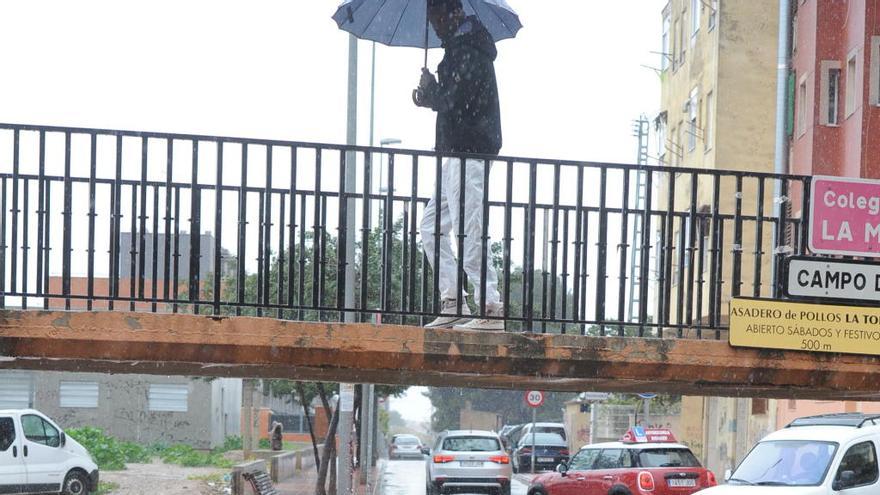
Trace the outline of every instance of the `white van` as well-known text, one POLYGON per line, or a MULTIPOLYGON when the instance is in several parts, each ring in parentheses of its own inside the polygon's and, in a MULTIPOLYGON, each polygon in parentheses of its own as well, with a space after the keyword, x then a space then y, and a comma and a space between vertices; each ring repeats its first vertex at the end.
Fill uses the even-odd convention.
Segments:
POLYGON ((880 416, 871 416, 858 413, 844 413, 808 417, 797 419, 783 429, 770 434, 757 443, 734 471, 725 474, 726 484, 700 491, 700 495, 819 495, 873 495, 880 494, 880 473, 877 453, 880 448, 880 416))
POLYGON ((22 494, 63 493, 67 495, 83 495, 96 491, 98 486, 98 468, 85 448, 73 439, 67 437, 60 427, 40 412, 30 409, 0 410, 0 493, 22 494))

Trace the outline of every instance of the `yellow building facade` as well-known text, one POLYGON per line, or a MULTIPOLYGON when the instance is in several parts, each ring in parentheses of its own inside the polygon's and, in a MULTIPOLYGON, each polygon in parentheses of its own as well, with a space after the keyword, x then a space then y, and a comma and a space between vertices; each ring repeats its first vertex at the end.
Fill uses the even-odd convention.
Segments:
MULTIPOLYGON (((694 185, 698 215, 733 215, 738 207, 744 217, 755 217, 761 207, 768 217, 773 209, 773 181, 765 180, 763 199, 759 200, 759 179, 746 177, 738 187, 735 177, 714 178, 711 174, 692 175, 683 169, 773 172, 774 164, 777 29, 778 16, 777 3, 751 0, 670 0, 662 12, 663 29, 661 111, 655 122, 662 164, 682 168, 684 173, 669 174, 659 186, 656 207, 662 211, 669 206, 670 181, 674 181, 673 210, 689 212, 694 185)), ((776 400, 683 397, 679 438, 690 445, 706 466, 719 475, 736 465, 760 437, 776 428, 776 400)), ((763 225, 764 232, 757 243, 757 222, 744 220, 741 241, 735 244, 733 222, 722 223, 723 242, 719 243, 723 280, 720 289, 720 323, 726 323, 728 303, 736 290, 743 295, 769 295, 771 280, 771 224, 763 225), (731 280, 733 252, 738 250, 741 257, 742 283, 735 288, 731 280)), ((690 268, 679 262, 678 253, 688 246, 680 243, 681 230, 691 230, 683 218, 673 222, 675 253, 672 265, 673 280, 678 272, 690 268)), ((707 321, 710 299, 704 296, 700 302, 692 302, 691 321, 707 321)), ((695 273, 694 282, 709 294, 709 249, 704 250, 703 273, 695 273)), ((687 314, 678 314, 677 287, 673 287, 669 321, 687 321, 687 314)), ((709 245, 711 232, 704 220, 694 229, 701 240, 709 245)))

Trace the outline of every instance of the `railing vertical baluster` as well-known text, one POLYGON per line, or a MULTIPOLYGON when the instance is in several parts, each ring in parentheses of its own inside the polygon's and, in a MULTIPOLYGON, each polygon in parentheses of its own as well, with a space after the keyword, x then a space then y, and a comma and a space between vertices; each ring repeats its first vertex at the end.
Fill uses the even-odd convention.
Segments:
POLYGON ((136 241, 138 237, 138 232, 137 221, 138 217, 137 210, 137 201, 138 197, 136 184, 132 183, 131 186, 130 226, 129 249, 129 254, 130 258, 128 279, 129 289, 129 311, 135 311, 136 288, 137 264, 137 260, 138 254, 136 241))
POLYGON ((638 336, 643 338, 644 334, 645 324, 647 320, 649 272, 650 267, 651 235, 652 229, 653 171, 649 168, 643 172, 645 175, 645 202, 641 222, 641 238, 639 294, 639 317, 638 336))
MULTIPOLYGON (((400 304, 399 308, 401 312, 406 312, 409 305, 410 277, 413 271, 410 267, 409 228, 409 223, 410 213, 408 200, 403 200, 401 247, 401 261, 402 269, 400 279, 401 288, 400 295, 400 304)), ((408 320, 405 316, 401 315, 399 319, 401 324, 407 324, 408 320)))
POLYGON ((257 295, 257 301, 258 306, 255 314, 259 317, 263 316, 264 294, 264 264, 269 263, 264 257, 263 241, 264 243, 264 229, 267 228, 264 223, 265 209, 265 192, 261 190, 258 194, 258 206, 257 261, 257 285, 256 289, 257 295))
MULTIPOLYGON (((457 245, 456 290, 456 299, 457 303, 456 310, 456 314, 462 314, 462 307, 466 305, 466 301, 464 301, 462 295, 466 292, 467 288, 465 279, 464 260, 464 248, 466 240, 465 227, 466 183, 467 169, 467 160, 462 155, 456 158, 458 162, 458 188, 459 192, 457 217, 457 245)), ((439 251, 439 243, 437 247, 439 251)))
POLYGON ((716 285, 718 282, 718 272, 717 267, 721 260, 719 255, 721 247, 718 230, 719 226, 720 190, 721 175, 716 173, 712 175, 713 179, 713 183, 711 219, 711 233, 712 237, 710 251, 710 293, 708 313, 709 325, 712 327, 717 327, 718 316, 715 310, 716 306, 715 295, 716 297, 716 285))
POLYGON ((482 218, 481 223, 482 229, 480 242, 481 242, 480 286, 474 288, 479 292, 479 296, 480 304, 478 310, 483 317, 486 313, 487 277, 489 258, 489 249, 488 245, 489 235, 489 179, 491 163, 488 159, 484 161, 483 168, 482 197, 481 201, 482 205, 482 218))
POLYGON ((114 301, 119 298, 120 291, 119 287, 121 263, 121 242, 122 208, 122 191, 123 187, 122 176, 122 153, 123 143, 122 134, 116 135, 115 150, 115 173, 113 185, 113 201, 111 240, 110 281, 110 300, 108 306, 110 310, 114 310, 114 301))
MULTIPOLYGON (((45 186, 45 225, 44 223, 45 235, 44 248, 41 254, 44 258, 43 267, 43 285, 45 293, 52 294, 50 287, 50 275, 51 229, 51 188, 52 182, 47 180, 45 186)), ((49 310, 49 299, 47 296, 44 300, 44 309, 49 310)), ((5 241, 0 241, 0 246, 4 245, 5 241)), ((0 203, 0 212, 4 206, 0 203)), ((4 278, 0 275, 0 281, 4 278)), ((1 308, 3 303, 0 303, 1 308)))
POLYGON ((220 305, 221 298, 223 270, 222 267, 222 242, 223 206, 223 156, 224 142, 218 139, 216 146, 217 157, 214 194, 215 200, 214 230, 215 232, 213 260, 213 315, 219 315, 221 310, 220 305))
MULTIPOLYGON (((723 262, 719 259, 718 264, 713 266, 713 270, 715 273, 715 284, 713 288, 714 292, 712 301, 714 305, 715 322, 713 324, 715 330, 715 339, 719 341, 721 337, 720 330, 721 301, 723 284, 723 262)), ((724 217, 718 219, 717 233, 719 250, 724 244, 724 217)))
POLYGON ((142 136, 141 143, 141 176, 139 185, 140 201, 138 246, 137 294, 139 300, 145 300, 146 237, 147 233, 146 222, 148 218, 147 209, 147 187, 148 165, 148 138, 142 136))
POLYGON ((26 310, 28 307, 28 290, 29 246, 29 213, 28 209, 29 203, 29 180, 25 179, 23 182, 22 211, 22 263, 21 294, 22 294, 21 303, 22 309, 26 310))
MULTIPOLYGON (((0 217, 0 308, 5 308, 6 280, 6 270, 7 248, 6 240, 7 222, 7 215, 5 214, 7 201, 7 178, 3 177, 0 181, 0 211, 5 212, 0 217)), ((62 284, 65 282, 62 279, 62 284)))
MULTIPOLYGON (((441 307, 440 301, 441 297, 439 286, 440 274, 440 254, 442 245, 441 232, 441 226, 442 204, 444 203, 442 186, 444 175, 442 158, 437 155, 435 167, 435 191, 434 198, 435 204, 434 241, 434 258, 432 266, 433 286, 432 284, 433 304, 433 313, 439 314, 441 307)), ((457 299, 461 298, 461 292, 453 296, 457 299)), ((458 311, 461 307, 457 307, 457 314, 462 314, 458 311)), ((451 211, 451 205, 448 205, 451 211)), ((443 235, 451 235, 451 233, 443 235)))
POLYGON ((152 263, 151 274, 151 311, 155 313, 158 308, 157 302, 158 298, 158 264, 159 236, 158 232, 159 226, 159 185, 153 185, 153 210, 152 215, 153 219, 152 226, 153 230, 152 235, 152 252, 151 259, 152 263))
POLYGON ((71 269, 72 217, 72 192, 71 169, 71 134, 68 130, 65 135, 64 187, 63 222, 62 272, 62 291, 65 301, 65 310, 71 310, 70 288, 71 269))
POLYGON ((90 170, 88 187, 89 191, 88 227, 87 276, 87 296, 86 307, 87 311, 91 311, 93 307, 94 289, 95 244, 95 220, 97 215, 95 210, 96 196, 96 175, 97 171, 96 158, 97 137, 95 133, 90 133, 90 170))
POLYGON ((163 297, 165 301, 170 300, 170 275, 172 262, 171 257, 171 247, 172 237, 171 232, 172 210, 172 189, 173 167, 173 138, 166 139, 166 166, 164 192, 165 200, 164 227, 163 286, 163 297))
POLYGON ((263 225, 261 241, 262 251, 262 296, 261 305, 265 306, 271 304, 271 295, 270 290, 271 280, 271 268, 272 264, 271 255, 272 206, 273 156, 273 145, 266 145, 266 160, 264 202, 261 219, 263 225))
POLYGON ((658 223, 659 233, 659 237, 655 255, 657 260, 656 274, 658 278, 656 287, 658 289, 655 295, 656 308, 655 313, 656 317, 654 322, 656 326, 658 338, 664 338, 665 327, 669 303, 668 294, 664 292, 668 282, 667 277, 667 246, 668 240, 671 234, 667 229, 668 225, 666 213, 662 213, 658 223))
MULTIPOLYGON (((701 214, 696 221, 699 222, 698 237, 698 252, 696 268, 697 275, 696 286, 696 321, 697 339, 702 338, 702 328, 704 327, 703 316, 703 306, 704 276, 705 268, 704 264, 706 245, 706 233, 708 220, 701 214)), ((711 283, 710 285, 710 295, 711 293, 711 283)))
POLYGON ((195 301, 193 309, 193 314, 200 314, 200 306, 196 303, 200 302, 201 280, 201 191, 198 181, 199 145, 199 140, 193 140, 192 161, 191 190, 191 218, 189 264, 190 277, 189 292, 190 301, 195 301))
POLYGON ((733 257, 732 264, 731 297, 734 298, 740 295, 742 283, 742 237, 743 223, 742 214, 743 192, 743 175, 737 174, 735 181, 735 191, 734 233, 733 246, 731 252, 733 257))
POLYGON ((525 296, 523 302, 523 313, 525 330, 530 333, 534 333, 534 279, 535 245, 536 206, 537 186, 537 163, 533 161, 529 165, 529 193, 528 208, 527 235, 526 262, 524 267, 525 277, 524 285, 525 291, 525 296))
POLYGON ((812 176, 808 176, 802 179, 801 178, 802 187, 801 210, 800 235, 797 252, 798 255, 802 255, 806 254, 808 242, 810 225, 810 200, 812 183, 811 185, 812 176))
POLYGON ((690 202, 688 220, 688 243, 687 254, 688 260, 687 269, 687 291, 686 322, 689 327, 693 322, 694 275, 695 253, 695 247, 697 231, 697 211, 698 207, 697 203, 698 181, 698 174, 695 172, 691 172, 690 195, 690 202))
POLYGON ((236 257, 237 264, 236 287, 236 298, 237 304, 235 310, 236 316, 241 315, 242 309, 242 305, 245 301, 247 280, 245 269, 246 260, 247 216, 247 198, 248 160, 248 144, 244 141, 241 145, 241 171, 238 196, 238 230, 237 234, 238 240, 236 257))
MULTIPOLYGON (((322 167, 322 161, 321 148, 316 149, 315 164, 315 185, 313 195, 313 204, 314 208, 313 215, 313 240, 312 249, 313 253, 312 276, 312 308, 320 308, 323 304, 323 294, 321 291, 321 264, 323 261, 323 254, 320 249, 323 225, 321 221, 322 215, 321 177, 322 167)), ((320 321, 320 312, 318 312, 319 319, 320 321)))
POLYGON ((679 250, 677 254, 678 262, 678 268, 676 276, 677 280, 676 307, 677 305, 676 317, 677 335, 678 339, 683 337, 683 327, 688 321, 685 315, 685 263, 688 255, 688 250, 685 246, 687 236, 686 229, 688 225, 688 217, 685 215, 679 215, 679 222, 678 240, 679 250))
POLYGON ((43 285, 43 260, 44 238, 44 223, 47 212, 45 208, 46 191, 45 166, 45 131, 40 129, 39 134, 38 182, 38 195, 36 212, 37 218, 36 276, 36 293, 43 296, 44 292, 49 292, 49 288, 43 285))
MULTIPOLYGON (((417 154, 412 154, 411 189, 411 194, 409 204, 410 215, 408 221, 410 222, 409 237, 409 264, 408 277, 409 281, 408 283, 409 291, 404 291, 407 298, 407 312, 413 313, 415 309, 415 292, 416 284, 417 244, 416 238, 418 227, 418 162, 419 158, 417 154)), ((419 270, 419 273, 425 273, 419 270)), ((420 325, 424 324, 420 321, 420 325)))
MULTIPOLYGON (((319 277, 318 281, 319 289, 319 295, 320 307, 326 307, 326 296, 325 292, 326 286, 326 273, 328 260, 326 256, 327 248, 326 250, 327 239, 326 230, 328 209, 327 208, 327 195, 321 195, 321 222, 320 251, 319 277)), ((325 321, 326 317, 324 311, 319 311, 319 321, 325 321)))
POLYGON ((568 270, 568 250, 569 228, 569 212, 567 209, 563 211, 563 229, 562 252, 562 272, 561 276, 562 280, 561 303, 561 315, 560 320, 562 320, 561 333, 566 334, 566 326, 564 322, 567 320, 568 280, 569 275, 568 270))
MULTIPOLYGON (((585 210, 582 216, 583 227, 582 231, 581 248, 581 257, 582 255, 581 267, 582 273, 578 275, 582 278, 581 283, 581 300, 579 303, 580 309, 581 321, 586 322, 587 306, 587 290, 589 263, 589 223, 589 210, 585 210)), ((586 334, 587 328, 585 324, 582 328, 582 334, 586 334)), ((578 182, 578 187, 579 191, 582 187, 582 182, 578 182)))
POLYGON ((277 286, 276 302, 279 307, 276 312, 276 319, 282 319, 282 311, 280 308, 284 305, 285 297, 284 275, 285 263, 284 249, 285 245, 286 209, 286 193, 279 193, 279 213, 278 232, 277 273, 276 288, 277 286))
POLYGON ((172 289, 174 302, 172 308, 172 313, 177 313, 179 309, 178 300, 179 302, 179 293, 180 259, 181 255, 180 250, 180 225, 181 221, 180 214, 180 187, 174 187, 174 209, 173 260, 172 289))
POLYGON ((18 290, 18 219, 20 211, 19 204, 20 158, 20 132, 18 128, 13 131, 13 165, 11 185, 12 189, 11 211, 11 245, 10 252, 11 256, 10 275, 10 283, 9 292, 15 294, 18 290))
MULTIPOLYGON (((304 316, 303 308, 305 304, 305 286, 306 264, 306 254, 305 241, 306 233, 305 229, 306 225, 306 196, 304 193, 301 198, 301 202, 299 224, 299 258, 298 303, 299 309, 297 313, 297 320, 303 320, 304 316)), ((317 262, 314 258, 315 250, 314 247, 312 251, 313 259, 313 263, 317 262)))
MULTIPOLYGON (((582 228, 584 212, 582 211, 583 207, 583 194, 576 194, 575 219, 574 250, 573 256, 574 260, 573 293, 572 297, 573 303, 573 320, 577 322, 583 319, 583 315, 580 310, 580 302, 581 294, 585 288, 581 282, 581 252, 587 248, 582 241, 582 228)), ((577 191, 581 191, 583 180, 583 175, 584 165, 577 165, 577 191)), ((584 272, 587 267, 583 266, 584 272)))
POLYGON ((289 215, 288 250, 288 276, 287 284, 288 288, 287 297, 287 307, 293 307, 295 303, 295 287, 297 271, 296 268, 296 245, 297 209, 296 205, 297 193, 297 163, 298 147, 291 147, 290 193, 289 215))
MULTIPOLYGON (((511 269, 512 220, 513 175, 513 162, 508 161, 507 165, 505 187, 505 200, 503 252, 503 294, 504 318, 507 319, 510 315, 510 299, 512 274, 511 269)), ((486 187, 489 187, 487 182, 486 187)))
POLYGON ((758 185, 756 211, 755 244, 753 253, 754 257, 753 292, 753 297, 760 297, 761 293, 762 279, 762 258, 764 253, 763 248, 763 233, 764 211, 765 179, 762 177, 758 179, 758 185))
MULTIPOLYGON (((670 322, 672 283, 672 272, 673 260, 676 254, 675 250, 674 227, 675 218, 676 178, 674 172, 667 172, 668 182, 666 218, 665 219, 666 240, 664 254, 664 282, 661 286, 661 290, 658 299, 663 310, 662 314, 662 318, 658 318, 659 322, 664 325, 668 325, 670 322)), ((681 264, 678 271, 681 272, 681 264)))
MULTIPOLYGON (((618 246, 619 255, 618 296, 618 335, 623 337, 625 329, 624 321, 627 322, 626 311, 627 298, 626 297, 627 275, 629 239, 629 214, 630 216, 629 199, 630 171, 627 169, 622 169, 623 177, 621 199, 622 197, 622 205, 620 239, 618 246)), ((632 242, 638 242, 634 238, 632 242)))
POLYGON ((552 226, 551 249, 551 273, 550 294, 549 317, 555 321, 557 316, 556 310, 558 266, 559 226, 559 206, 561 166, 558 162, 554 164, 554 193, 552 207, 552 226))
MULTIPOLYGON (((348 203, 346 173, 348 153, 340 152, 339 175, 339 201, 337 227, 337 237, 336 250, 337 260, 336 283, 336 307, 340 310, 346 309, 345 293, 346 287, 346 275, 348 268, 346 260, 347 252, 346 247, 348 234, 347 229, 348 203)), ((341 310, 338 315, 338 321, 345 321, 345 315, 341 310)), ((352 153, 353 160, 356 155, 352 153)))
MULTIPOLYGON (((390 297, 391 299, 391 287, 393 284, 391 267, 393 260, 393 244, 392 240, 393 222, 393 198, 394 190, 393 183, 395 159, 395 153, 389 153, 387 162, 388 170, 386 187, 383 210, 383 220, 382 253, 381 298, 380 305, 383 312, 391 311, 390 297)), ((382 184, 379 185, 381 191, 382 184)))
POLYGON ((780 198, 774 198, 779 204, 779 218, 775 219, 776 223, 776 244, 773 248, 773 255, 776 261, 775 266, 776 270, 772 275, 772 296, 775 300, 780 297, 782 292, 781 288, 783 276, 784 261, 787 253, 785 248, 788 247, 788 228, 787 221, 789 200, 789 184, 787 180, 779 178, 774 179, 781 182, 780 198))
MULTIPOLYGON (((606 300, 606 268, 608 235, 607 188, 607 171, 606 167, 602 167, 600 171, 599 225, 598 240, 597 244, 598 248, 597 256, 596 303, 596 313, 595 318, 599 323, 599 335, 605 336, 606 300)), ((583 193, 582 189, 579 194, 583 193)))

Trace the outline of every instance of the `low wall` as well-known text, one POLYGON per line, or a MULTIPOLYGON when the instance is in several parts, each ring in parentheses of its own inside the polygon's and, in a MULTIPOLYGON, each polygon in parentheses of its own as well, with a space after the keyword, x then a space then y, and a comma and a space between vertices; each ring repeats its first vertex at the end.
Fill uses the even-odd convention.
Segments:
POLYGON ((262 460, 254 460, 233 466, 231 481, 231 491, 232 495, 253 495, 253 491, 247 483, 245 483, 242 475, 245 473, 261 471, 268 471, 266 461, 262 460))
POLYGON ((271 472, 271 478, 274 483, 278 483, 293 478, 297 469, 297 462, 298 452, 285 452, 283 453, 272 456, 270 460, 271 472))

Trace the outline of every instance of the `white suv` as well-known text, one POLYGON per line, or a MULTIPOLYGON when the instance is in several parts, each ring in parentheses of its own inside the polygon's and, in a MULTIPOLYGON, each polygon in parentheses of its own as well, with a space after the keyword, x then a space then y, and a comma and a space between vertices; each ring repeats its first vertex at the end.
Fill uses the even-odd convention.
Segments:
POLYGON ((0 493, 28 494, 61 493, 68 495, 83 495, 96 491, 98 486, 98 468, 85 448, 73 439, 67 437, 60 427, 40 412, 30 409, 0 410, 0 493))
POLYGON ((869 416, 857 413, 843 413, 808 417, 797 419, 783 429, 766 436, 747 455, 733 473, 725 473, 726 484, 700 491, 699 495, 794 495, 829 495, 839 493, 847 495, 880 494, 880 476, 877 453, 880 446, 880 416, 869 416))

